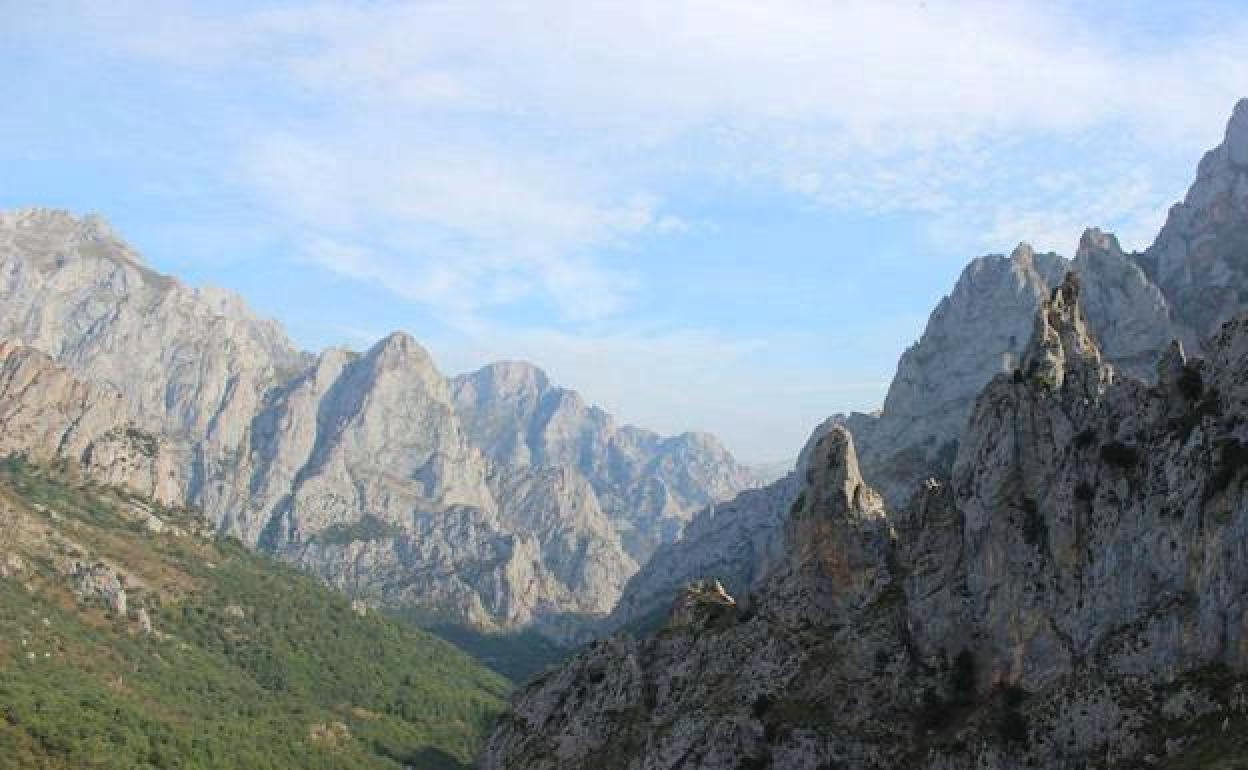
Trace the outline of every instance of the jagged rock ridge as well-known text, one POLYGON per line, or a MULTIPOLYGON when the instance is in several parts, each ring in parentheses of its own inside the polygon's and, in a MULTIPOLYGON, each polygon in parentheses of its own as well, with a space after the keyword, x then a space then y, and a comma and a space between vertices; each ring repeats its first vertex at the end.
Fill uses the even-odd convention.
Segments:
POLYGON ((617 528, 628 553, 641 564, 648 558, 656 546, 676 538, 694 512, 709 503, 727 499, 756 482, 751 473, 736 463, 715 437, 699 432, 666 437, 630 426, 619 426, 606 411, 586 404, 576 392, 554 386, 540 369, 522 362, 500 362, 451 380, 456 408, 471 441, 498 465, 521 468, 555 466, 579 473, 591 485, 598 502, 617 528))
POLYGON ((682 621, 641 642, 625 634, 596 644, 518 693, 479 761, 483 770, 555 768, 787 768, 1067 768, 1189 764, 1234 757, 1243 748, 1230 739, 1248 726, 1248 515, 1243 486, 1248 477, 1248 315, 1230 321, 1207 343, 1205 360, 1185 358, 1179 343, 1165 348, 1156 385, 1116 374, 1102 358, 1080 305, 1079 279, 1071 274, 1041 306, 1018 369, 996 376, 976 400, 949 482, 923 481, 903 508, 890 510, 861 477, 852 435, 837 424, 815 442, 803 488, 785 523, 785 553, 740 610, 690 613, 705 587, 677 600, 682 621))
POLYGON ((551 387, 533 366, 527 372, 558 405, 539 414, 484 387, 492 368, 449 382, 410 335, 393 334, 362 354, 334 348, 315 356, 297 351, 275 323, 256 318, 235 295, 216 289, 192 289, 151 269, 98 218, 78 219, 63 212, 33 209, 0 213, 0 340, 48 356, 8 355, 0 415, 12 429, 4 448, 90 463, 95 476, 202 509, 223 531, 307 567, 366 602, 391 606, 421 617, 471 624, 489 630, 533 627, 562 640, 580 634, 587 621, 608 613, 641 554, 676 535, 695 508, 732 495, 749 484, 749 477, 713 439, 693 434, 669 439, 614 423, 607 414, 584 405, 575 393, 551 387), (505 449, 486 428, 489 421, 536 434, 524 437, 525 456, 505 449), (49 387, 21 387, 35 376, 48 379, 49 387), (151 458, 136 450, 152 445, 151 458))
MULTIPOLYGON (((1248 306, 1248 168, 1241 159, 1248 155, 1248 99, 1236 105, 1221 145, 1207 153, 1183 202, 1175 205, 1154 244, 1142 253, 1125 253, 1114 236, 1093 228, 1083 234, 1073 261, 1020 244, 1010 256, 985 256, 967 265, 953 290, 932 313, 921 339, 903 354, 880 413, 836 415, 830 421, 848 426, 855 436, 863 474, 895 509, 905 505, 916 483, 927 477, 949 479, 960 438, 979 392, 996 374, 1012 372, 1020 363, 1036 311, 1069 270, 1081 276, 1081 304, 1106 359, 1120 372, 1152 382, 1158 355, 1170 340, 1179 339, 1190 353, 1199 353, 1207 336, 1232 315, 1248 306)), ((765 492, 702 512, 683 540, 662 549, 625 590, 610 627, 628 623, 665 605, 684 580, 702 574, 722 574, 732 590, 746 590, 755 584, 737 577, 760 574, 759 564, 748 563, 760 550, 730 540, 708 523, 720 510, 730 514, 722 528, 749 534, 749 542, 779 542, 777 511, 785 509, 796 493, 790 482, 773 484, 765 492), (726 553, 737 554, 728 565, 726 553)))

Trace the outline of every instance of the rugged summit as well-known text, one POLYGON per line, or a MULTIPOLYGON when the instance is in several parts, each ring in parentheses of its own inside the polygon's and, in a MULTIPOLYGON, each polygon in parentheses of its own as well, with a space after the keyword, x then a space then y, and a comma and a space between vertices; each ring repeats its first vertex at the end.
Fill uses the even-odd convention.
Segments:
POLYGON ((332 348, 316 356, 298 352, 275 323, 256 318, 235 295, 216 289, 192 289, 151 269, 98 218, 76 218, 64 212, 30 209, 0 214, 0 340, 6 341, 0 409, 5 449, 83 462, 95 476, 176 503, 200 507, 223 532, 302 565, 360 599, 438 621, 465 622, 485 630, 537 629, 560 640, 577 635, 589 621, 609 612, 639 557, 678 534, 693 510, 748 487, 749 475, 712 439, 697 434, 666 438, 615 422, 527 364, 501 364, 451 381, 441 375, 426 351, 407 334, 392 334, 363 354, 332 348))
MULTIPOLYGON (((1181 341, 1187 352, 1201 353, 1204 340, 1229 318, 1248 307, 1248 152, 1248 99, 1237 104, 1221 144, 1205 156, 1184 202, 1175 205, 1154 244, 1142 253, 1125 253, 1114 236, 1094 228, 1083 233, 1073 261, 1020 244, 1010 256, 990 255, 973 260, 964 270, 951 293, 936 306, 919 341, 904 352, 880 413, 837 415, 828 422, 847 425, 854 434, 864 478, 881 492, 894 511, 904 508, 917 483, 925 478, 950 479, 959 443, 979 391, 996 376, 1019 367, 1037 310, 1068 271, 1079 275, 1081 305, 1105 359, 1119 372, 1152 383, 1160 353, 1172 339, 1181 341)), ((792 481, 782 481, 725 505, 714 506, 699 514, 683 540, 661 549, 625 590, 613 620, 613 628, 654 612, 672 598, 685 580, 704 574, 722 575, 732 591, 753 587, 737 577, 761 574, 756 543, 778 542, 780 524, 775 512, 785 510, 796 494, 792 481), (719 531, 709 522, 721 512, 726 514, 719 531)))
POLYGON ((479 761, 482 768, 787 768, 1078 768, 1090 766, 1184 766, 1238 756, 1237 736, 1248 726, 1248 518, 1245 496, 1248 387, 1248 315, 1230 321, 1207 344, 1205 360, 1186 360, 1179 344, 1166 348, 1156 385, 1116 375, 1105 363, 1080 304, 1079 278, 1069 274, 1042 304, 1017 369, 996 376, 977 398, 949 482, 920 482, 904 509, 890 509, 862 479, 852 437, 843 426, 833 426, 817 441, 808 461, 804 485, 785 523, 784 554, 740 612, 703 613, 704 623, 675 623, 642 642, 625 635, 601 642, 518 693, 479 761))
POLYGON ((630 426, 620 426, 602 409, 587 405, 576 392, 552 385, 543 371, 523 362, 500 362, 452 379, 455 405, 471 441, 497 464, 515 467, 557 466, 577 472, 591 484, 598 505, 610 517, 631 557, 643 563, 658 545, 675 539, 695 511, 709 503, 727 499, 756 482, 751 473, 737 463, 714 437, 700 432, 665 437, 630 426))

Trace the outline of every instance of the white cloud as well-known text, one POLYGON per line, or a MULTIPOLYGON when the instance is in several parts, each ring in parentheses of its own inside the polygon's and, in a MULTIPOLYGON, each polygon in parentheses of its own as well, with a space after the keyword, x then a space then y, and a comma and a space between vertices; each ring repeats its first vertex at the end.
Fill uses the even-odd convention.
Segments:
POLYGON ((313 140, 288 134, 264 136, 248 145, 239 165, 246 184, 297 225, 304 255, 338 273, 383 284, 409 299, 463 314, 539 294, 571 319, 595 319, 614 312, 633 283, 629 273, 604 268, 591 259, 588 252, 647 229, 668 230, 678 221, 658 214, 651 199, 636 195, 620 202, 594 203, 591 193, 573 197, 578 180, 561 180, 564 170, 538 160, 498 156, 490 146, 467 147, 418 137, 402 143, 383 133, 355 128, 340 135, 313 140))
MULTIPOLYGON (((717 222, 678 209, 682 188, 714 188, 706 197, 785 191, 819 208, 868 213, 920 212, 940 242, 969 252, 1007 250, 1020 239, 1069 253, 1087 224, 1117 228, 1127 245, 1142 245, 1190 171, 1195 153, 1219 140, 1223 120, 1248 81, 1248 19, 1211 15, 1163 35, 1138 36, 1117 18, 1088 21, 1086 6, 1060 3, 824 0, 495 0, 281 3, 255 10, 252 3, 82 1, 75 18, 93 22, 64 48, 105 45, 225 104, 236 140, 235 181, 248 201, 285 230, 309 260, 444 313, 460 335, 443 354, 466 365, 492 357, 528 357, 636 421, 675 430, 685 418, 718 427, 738 446, 794 446, 805 436, 768 440, 776 424, 796 435, 834 407, 865 404, 835 387, 838 380, 873 400, 884 390, 872 377, 820 368, 774 376, 757 364, 758 348, 713 332, 643 329, 627 312, 637 291, 662 292, 654 279, 611 260, 612 247, 633 239, 715 229, 717 222), (492 311, 527 302, 549 315, 549 328, 505 326, 492 311), (254 89, 234 102, 231 84, 254 89)), ((67 14, 42 14, 33 26, 66 25, 67 14)), ((1123 5, 1123 14, 1146 15, 1145 5, 1123 5)))
MULTIPOLYGON (((1219 19, 1147 45, 1086 20, 1072 6, 1017 2, 850 2, 710 0, 615 2, 549 0, 545 2, 331 2, 270 8, 228 17, 202 5, 142 16, 116 31, 130 51, 192 68, 238 68, 261 77, 280 77, 299 98, 321 99, 316 117, 370 115, 366 130, 349 119, 337 121, 338 141, 320 143, 307 170, 266 192, 326 216, 355 216, 351 200, 325 205, 324 197, 345 192, 340 180, 373 184, 371 194, 347 196, 403 222, 486 243, 519 236, 519 246, 555 257, 628 233, 630 214, 650 225, 652 212, 629 212, 632 196, 660 187, 673 174, 721 174, 775 182, 825 205, 848 209, 941 211, 996 199, 1000 192, 975 183, 973 175, 1012 163, 1020 140, 1112 132, 1112 144, 1138 150, 1207 145, 1248 78, 1248 59, 1237 55, 1248 21, 1219 19)), ((310 148, 290 147, 289 137, 266 137, 252 151, 270 155, 276 141, 292 160, 310 148)), ((1079 147, 1093 177, 1101 147, 1079 147)))

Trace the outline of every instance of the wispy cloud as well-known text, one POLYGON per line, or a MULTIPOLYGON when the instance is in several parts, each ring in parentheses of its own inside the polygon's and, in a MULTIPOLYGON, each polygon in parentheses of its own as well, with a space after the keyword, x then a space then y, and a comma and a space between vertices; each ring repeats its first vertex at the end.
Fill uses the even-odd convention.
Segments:
POLYGON ((821 205, 845 210, 983 213, 963 220, 995 237, 1018 227, 1037 226, 1036 239, 1072 242, 1085 222, 1071 220, 1069 201, 1100 199, 1093 211, 1109 221, 1139 222, 1164 204, 1162 189, 1145 196, 1132 178, 1128 197, 1099 156, 1115 148, 1204 143, 1248 78, 1248 59, 1235 55, 1248 21, 1215 18, 1143 45, 1088 22, 1073 5, 1011 2, 747 2, 743 1, 550 2, 328 2, 227 13, 197 3, 132 19, 115 10, 107 17, 126 52, 194 70, 238 69, 282 82, 294 98, 314 103, 315 125, 332 124, 332 134, 289 116, 286 132, 253 137, 241 159, 259 196, 361 249, 347 264, 353 273, 384 277, 420 301, 444 301, 466 283, 487 282, 485 295, 507 297, 515 291, 544 293, 567 317, 600 317, 620 307, 621 281, 591 256, 602 245, 675 220, 680 212, 664 211, 664 187, 671 177, 746 177, 796 192, 821 205), (1027 138, 1056 136, 1082 142, 1086 173, 1071 181, 1066 196, 1045 196, 1003 173, 1027 138), (389 232, 389 244, 365 248, 362 227, 389 232), (996 206, 1012 182, 1016 201, 996 206))
MULTIPOLYGON (((823 337, 888 326, 884 351, 915 337, 932 287, 949 272, 918 264, 1007 250, 1020 240, 1069 253, 1088 224, 1117 229, 1126 245, 1142 246, 1188 177, 1197 152, 1218 142, 1224 118, 1248 81, 1248 21, 1232 2, 1173 12, 1162 4, 823 0, 526 0, 326 0, 319 2, 60 0, 23 5, 0 25, 0 54, 45 46, 51 66, 83 56, 83 71, 130 84, 130 103, 116 103, 107 85, 89 106, 112 117, 113 132, 64 132, 110 158, 99 185, 141 156, 143 183, 157 186, 145 194, 182 213, 184 230, 201 251, 225 253, 228 244, 193 234, 221 216, 193 210, 198 189, 236 214, 234 241, 262 242, 265 257, 293 253, 310 264, 392 292, 442 331, 425 331, 449 368, 469 367, 491 357, 529 357, 631 419, 665 428, 712 426, 740 445, 787 453, 827 411, 868 406, 882 394, 888 353, 861 367, 862 348, 823 337), (922 243, 871 236, 809 248, 804 265, 755 240, 747 246, 763 256, 742 269, 696 253, 688 270, 673 269, 679 247, 725 243, 741 233, 731 215, 786 206, 832 221, 844 215, 898 222, 930 236, 922 243), (848 309, 807 336, 778 337, 775 324, 751 324, 789 298, 848 309), (865 284, 884 275, 919 276, 881 321, 878 299, 899 289, 865 284), (893 262, 874 272, 854 268, 875 259, 893 262), (716 290, 676 292, 680 280, 716 290), (801 285, 817 272, 821 291, 801 285)), ((16 110, 0 120, 15 156, 37 133, 16 110)), ((57 140, 27 165, 56 159, 67 142, 57 140)), ((403 320, 393 314, 355 319, 364 328, 403 320)))
POLYGON ((536 296, 552 303, 567 318, 577 320, 605 317, 617 309, 633 281, 627 271, 607 269, 594 261, 589 253, 644 230, 671 227, 672 218, 659 216, 651 200, 639 194, 618 202, 595 202, 593 193, 571 194, 580 184, 543 160, 519 156, 500 157, 493 148, 427 138, 404 142, 382 131, 358 129, 334 136, 269 135, 249 143, 239 162, 240 174, 265 202, 298 224, 304 255, 325 267, 353 277, 382 283, 406 298, 463 314, 536 296))

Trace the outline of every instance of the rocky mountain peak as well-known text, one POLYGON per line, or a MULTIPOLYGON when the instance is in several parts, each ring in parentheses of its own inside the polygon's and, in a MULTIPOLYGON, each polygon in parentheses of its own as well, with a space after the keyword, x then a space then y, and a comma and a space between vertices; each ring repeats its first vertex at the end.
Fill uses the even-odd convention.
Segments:
POLYGON ((1237 166, 1248 166, 1248 98, 1240 100, 1236 105, 1227 126, 1225 141, 1229 162, 1237 166))
POLYGON ((1089 254, 1104 252, 1123 254, 1119 241, 1115 235, 1094 227, 1086 228, 1081 236, 1076 255, 1076 259, 1087 258, 1089 254))
POLYGON ((882 512, 882 503, 877 494, 867 486, 861 474, 852 435, 845 426, 835 425, 816 441, 806 469, 807 485, 795 506, 794 514, 799 517, 814 516, 834 518, 856 514, 882 512))
POLYGON ((84 259, 101 258, 142 268, 143 262, 141 256, 118 236, 105 219, 98 215, 76 216, 66 210, 36 207, 30 207, 0 212, 0 247, 7 242, 22 249, 40 269, 59 269, 71 262, 84 259))
POLYGON ((1064 279, 1037 313, 1034 329, 1023 359, 1022 372, 1033 380, 1059 391, 1069 379, 1077 382, 1090 394, 1109 382, 1112 376, 1111 370, 1104 365, 1099 347, 1091 335, 1079 301, 1080 281, 1075 272, 1068 272, 1064 279))
POLYGON ((91 476, 202 509, 220 530, 311 570, 360 599, 437 619, 499 630, 535 628, 553 638, 569 638, 609 611, 638 562, 623 550, 622 538, 640 558, 660 542, 673 539, 696 509, 748 487, 743 470, 711 440, 670 439, 615 423, 610 415, 551 383, 540 369, 524 362, 502 362, 448 382, 427 351, 407 333, 392 333, 361 354, 333 348, 316 357, 297 351, 278 324, 257 318, 238 295, 222 289, 191 287, 151 269, 100 219, 45 208, 0 213, 0 339, 31 351, 0 356, 0 450, 43 450, 38 456, 88 463, 91 476))
POLYGON ((730 621, 736 614, 737 602, 717 579, 711 578, 690 582, 673 603, 669 616, 668 628, 706 627, 730 621))
POLYGON ((892 539, 882 497, 865 483, 859 469, 852 435, 844 426, 836 425, 818 439, 805 473, 806 485, 793 505, 785 534, 787 556, 767 582, 763 604, 769 614, 789 624, 833 625, 844 622, 877 596, 891 581, 886 555, 892 539))
POLYGON ((540 395, 551 388, 549 377, 541 368, 529 362, 508 360, 491 363, 467 376, 468 380, 476 382, 482 388, 504 396, 508 394, 540 395))
POLYGON ((1029 264, 1034 260, 1036 252, 1031 244, 1025 241, 1021 241, 1011 253, 1008 259, 1012 262, 1020 264, 1029 264))

